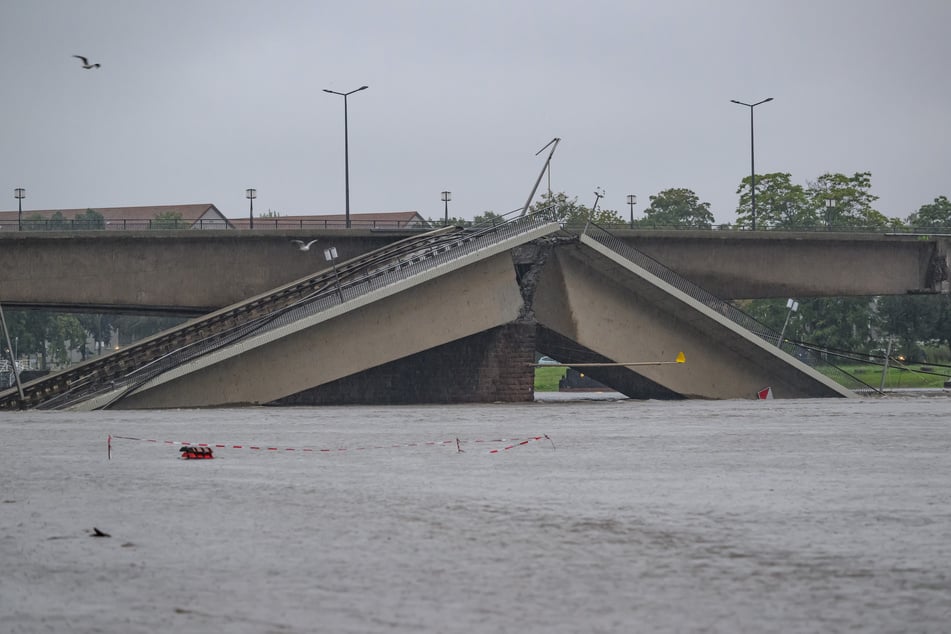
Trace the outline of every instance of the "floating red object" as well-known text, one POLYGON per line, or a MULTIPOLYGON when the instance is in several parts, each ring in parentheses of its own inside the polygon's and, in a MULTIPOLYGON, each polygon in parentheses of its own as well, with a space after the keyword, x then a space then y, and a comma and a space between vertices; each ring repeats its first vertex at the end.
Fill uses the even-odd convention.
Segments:
POLYGON ((211 447, 182 446, 180 450, 182 459, 213 459, 213 453, 211 447))

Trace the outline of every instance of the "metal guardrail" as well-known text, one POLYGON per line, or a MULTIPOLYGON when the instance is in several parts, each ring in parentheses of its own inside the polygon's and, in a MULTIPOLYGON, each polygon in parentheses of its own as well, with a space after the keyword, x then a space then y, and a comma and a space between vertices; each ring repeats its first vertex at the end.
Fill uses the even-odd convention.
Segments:
MULTIPOLYGON (((250 229, 248 219, 207 219, 189 220, 172 218, 91 220, 59 219, 37 219, 23 220, 20 227, 16 221, 0 223, 0 232, 105 231, 219 230, 230 229, 243 231, 294 230, 342 230, 347 228, 345 219, 260 217, 254 219, 254 228, 250 229)), ((755 232, 832 233, 859 233, 905 235, 951 235, 951 226, 833 225, 818 224, 805 226, 758 226, 755 232)), ((625 221, 601 225, 605 230, 666 231, 715 231, 749 233, 749 227, 727 223, 716 223, 705 226, 690 226, 654 223, 640 219, 632 223, 625 221)), ((443 222, 436 220, 363 220, 358 217, 351 217, 351 228, 371 230, 409 230, 428 231, 443 226, 443 222)), ((565 224, 565 229, 582 232, 585 222, 565 224)), ((463 222, 464 227, 477 227, 473 222, 463 222)))
POLYGON ((779 347, 799 360, 836 381, 845 387, 854 391, 879 391, 846 371, 831 363, 815 350, 796 345, 786 340, 780 345, 780 334, 739 309, 735 305, 712 294, 689 281, 648 255, 630 246, 603 228, 593 223, 588 223, 584 230, 584 234, 629 260, 638 266, 730 320, 770 344, 779 347))
POLYGON ((129 372, 120 379, 101 382, 91 375, 87 382, 77 381, 66 391, 38 405, 37 409, 62 409, 83 401, 115 391, 122 390, 113 401, 130 392, 147 381, 181 365, 229 346, 238 346, 237 353, 241 352, 242 341, 278 329, 365 295, 419 275, 444 264, 467 257, 471 254, 508 239, 517 237, 553 221, 551 209, 525 216, 514 216, 514 212, 491 222, 460 233, 447 234, 444 240, 425 245, 409 244, 406 252, 390 259, 386 264, 343 278, 323 272, 326 284, 310 295, 292 304, 167 353, 129 372))
MULTIPOLYGON (((141 231, 208 230, 251 230, 247 220, 199 219, 194 221, 181 219, 158 219, 75 220, 71 219, 42 219, 24 220, 20 226, 14 221, 0 224, 0 232, 51 232, 141 231)), ((256 218, 253 231, 284 230, 347 230, 345 219, 297 219, 279 218, 256 218)), ((394 220, 367 220, 351 219, 351 229, 380 230, 412 230, 427 231, 441 227, 443 223, 394 220)))

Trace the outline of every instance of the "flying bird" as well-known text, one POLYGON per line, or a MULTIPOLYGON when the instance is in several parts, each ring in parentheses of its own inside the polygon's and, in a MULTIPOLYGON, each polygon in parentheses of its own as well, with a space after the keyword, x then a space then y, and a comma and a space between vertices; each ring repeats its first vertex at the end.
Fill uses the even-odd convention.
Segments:
POLYGON ((90 64, 87 58, 83 56, 79 55, 73 55, 73 57, 80 59, 82 62, 84 70, 85 69, 99 68, 101 65, 98 63, 90 64))
POLYGON ((300 240, 292 240, 292 243, 298 246, 299 250, 304 251, 309 251, 311 246, 319 241, 315 239, 307 243, 300 240))
POLYGON ((111 537, 111 535, 100 530, 100 529, 93 527, 93 531, 90 536, 97 537, 111 537))

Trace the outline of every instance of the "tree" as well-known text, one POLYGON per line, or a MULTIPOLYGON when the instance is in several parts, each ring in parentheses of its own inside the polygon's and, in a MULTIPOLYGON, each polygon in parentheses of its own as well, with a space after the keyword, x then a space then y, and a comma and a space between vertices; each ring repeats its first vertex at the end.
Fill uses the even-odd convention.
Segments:
POLYGON ((816 181, 809 183, 808 193, 813 205, 822 214, 823 222, 827 229, 844 228, 883 228, 890 225, 890 220, 871 206, 879 198, 869 192, 871 185, 871 172, 859 172, 850 177, 839 173, 821 175, 816 181), (833 201, 830 208, 826 200, 833 201))
MULTIPOLYGON (((785 334, 786 339, 806 341, 822 347, 864 353, 876 348, 877 344, 872 335, 879 322, 869 297, 845 297, 841 298, 808 298, 799 300, 799 310, 791 315, 785 334)), ((759 299, 740 303, 742 309, 760 322, 779 333, 788 313, 785 299, 759 299)))
MULTIPOLYGON (((756 224, 758 228, 792 229, 812 227, 818 224, 818 216, 807 192, 801 185, 792 184, 790 173, 771 173, 756 177, 756 224)), ((752 214, 751 177, 745 177, 736 193, 740 195, 739 205, 736 211, 738 227, 745 228, 752 226, 752 214)))
POLYGON ((879 298, 878 309, 883 336, 896 338, 899 344, 897 350, 910 359, 920 353, 920 344, 932 342, 947 346, 951 353, 951 298, 947 295, 917 295, 913 296, 888 296, 879 298))
POLYGON ((504 217, 491 211, 485 211, 484 213, 476 216, 475 217, 472 222, 473 225, 488 224, 496 224, 504 221, 504 217))
MULTIPOLYGON (((105 345, 109 340, 113 327, 114 315, 104 314, 91 314, 85 313, 77 316, 78 320, 88 335, 94 341, 97 348, 99 344, 105 345)), ((84 345, 81 352, 84 361, 88 353, 84 345)))
POLYGON ((579 203, 577 197, 571 199, 563 192, 554 193, 550 195, 546 192, 541 197, 539 201, 530 206, 529 211, 533 213, 548 209, 552 214, 554 220, 565 226, 584 227, 589 221, 601 226, 608 226, 623 223, 621 216, 614 210, 601 209, 592 213, 591 209, 579 203))
POLYGON ((951 228, 951 202, 947 197, 942 195, 934 199, 933 203, 920 206, 918 211, 913 213, 907 218, 907 222, 910 227, 916 229, 934 229, 939 228, 946 229, 951 228))
POLYGON ((104 216, 94 209, 88 208, 84 213, 75 215, 73 223, 73 227, 78 230, 100 230, 105 229, 105 223, 104 216))
POLYGON ((655 195, 650 196, 650 206, 646 209, 644 218, 634 221, 636 225, 644 227, 661 227, 709 229, 715 220, 708 202, 700 202, 698 196, 691 190, 683 188, 673 188, 662 191, 655 195))
POLYGON ((151 228, 154 229, 163 230, 182 229, 187 228, 183 222, 183 215, 179 212, 162 212, 155 216, 151 223, 151 228))
POLYGON ((55 211, 50 217, 47 223, 47 228, 50 230, 65 230, 69 228, 69 224, 65 217, 61 211, 55 211))
POLYGON ((29 310, 27 311, 10 311, 8 326, 10 337, 17 340, 17 355, 38 354, 43 367, 48 367, 50 362, 62 365, 68 363, 70 350, 81 350, 85 345, 85 331, 77 318, 71 315, 29 310))

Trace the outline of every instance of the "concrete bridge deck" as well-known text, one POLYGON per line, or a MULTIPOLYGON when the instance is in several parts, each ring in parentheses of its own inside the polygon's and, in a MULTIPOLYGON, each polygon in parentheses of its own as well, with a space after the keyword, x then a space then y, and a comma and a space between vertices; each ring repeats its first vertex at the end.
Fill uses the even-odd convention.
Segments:
MULTIPOLYGON (((103 232, 0 232, 0 301, 7 308, 25 307, 98 312, 113 311, 199 315, 223 308, 327 268, 322 249, 334 245, 345 261, 420 232, 394 231, 201 231, 103 232), (291 239, 320 240, 310 251, 299 251, 291 239)), ((872 234, 715 231, 632 231, 626 229, 612 232, 622 240, 723 299, 804 297, 948 292, 949 237, 872 234)))

